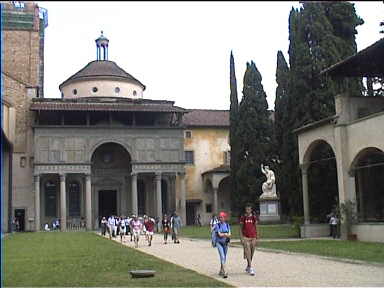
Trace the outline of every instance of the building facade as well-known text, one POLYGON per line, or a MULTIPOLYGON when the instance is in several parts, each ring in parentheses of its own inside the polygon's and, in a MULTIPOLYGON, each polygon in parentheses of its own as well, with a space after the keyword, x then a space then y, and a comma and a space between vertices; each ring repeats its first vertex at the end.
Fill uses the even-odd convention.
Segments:
MULTIPOLYGON (((384 149, 384 97, 380 96, 353 97, 344 93, 335 96, 336 115, 308 125, 296 130, 299 146, 299 157, 302 173, 304 211, 305 224, 302 228, 302 237, 325 236, 329 234, 329 225, 314 223, 310 216, 311 198, 311 180, 320 162, 333 161, 335 165, 334 177, 338 179, 335 196, 336 203, 341 205, 350 201, 355 204, 352 211, 357 217, 357 222, 352 224, 352 232, 359 240, 384 242, 384 149), (322 158, 315 157, 322 154, 327 156, 322 158)), ((384 77, 383 59, 384 51, 384 40, 382 39, 353 56, 331 67, 324 72, 333 77, 384 77)), ((348 238, 344 217, 342 221, 342 238, 348 238)), ((329 213, 333 207, 322 207, 329 213)))
POLYGON ((21 231, 40 231, 46 223, 50 224, 55 220, 60 219, 62 230, 84 228, 97 229, 102 216, 114 215, 145 214, 160 217, 165 213, 177 212, 186 224, 192 224, 199 213, 204 224, 219 208, 229 210, 229 193, 227 184, 228 168, 224 159, 229 149, 228 143, 229 111, 205 110, 188 110, 175 106, 173 101, 144 99, 145 85, 108 58, 109 40, 102 34, 96 41, 96 60, 90 62, 59 85, 61 98, 45 98, 43 94, 44 70, 44 30, 47 26, 47 11, 31 2, 12 2, 2 3, 3 36, 2 105, 3 109, 2 146, 3 164, 4 232, 13 227, 7 224, 17 219, 21 231), (192 150, 196 162, 189 163, 192 150), (196 116, 204 120, 198 123, 194 120, 196 116), (193 137, 185 137, 192 132, 193 137))
POLYGON ((230 212, 230 189, 229 177, 230 173, 229 168, 230 157, 229 134, 229 110, 214 110, 192 109, 184 117, 184 122, 186 129, 184 133, 185 137, 184 141, 186 165, 186 173, 187 197, 186 207, 187 223, 192 225, 199 214, 203 224, 208 224, 213 214, 217 214, 219 210, 224 210, 230 212))
MULTIPOLYGON (((34 210, 32 205, 33 195, 30 189, 33 183, 33 165, 34 159, 32 122, 33 124, 33 114, 29 109, 33 97, 42 97, 44 75, 44 31, 47 26, 46 12, 33 3, 27 2, 10 1, 1 3, 2 33, 2 85, 1 90, 3 114, 3 132, 10 142, 12 149, 10 156, 11 162, 7 165, 9 178, 3 175, 4 182, 3 192, 8 191, 8 193, 3 193, 7 202, 11 204, 12 209, 4 210, 3 219, 7 219, 6 223, 17 220, 21 230, 31 230, 34 226, 34 210)), ((10 225, 6 225, 6 230, 11 229, 10 225)))

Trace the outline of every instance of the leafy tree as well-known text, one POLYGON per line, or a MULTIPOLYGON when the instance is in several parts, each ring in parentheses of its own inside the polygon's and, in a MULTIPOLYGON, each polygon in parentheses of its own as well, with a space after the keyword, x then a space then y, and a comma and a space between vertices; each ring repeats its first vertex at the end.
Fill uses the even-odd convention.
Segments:
POLYGON ((266 94, 263 88, 261 75, 253 61, 247 63, 247 67, 244 75, 243 90, 243 97, 240 103, 239 114, 238 132, 239 138, 239 166, 236 172, 236 177, 238 181, 239 201, 238 205, 242 206, 247 202, 255 202, 262 193, 261 186, 265 180, 260 168, 261 164, 270 160, 273 153, 273 148, 271 147, 272 135, 272 122, 269 117, 268 105, 266 98, 266 94))

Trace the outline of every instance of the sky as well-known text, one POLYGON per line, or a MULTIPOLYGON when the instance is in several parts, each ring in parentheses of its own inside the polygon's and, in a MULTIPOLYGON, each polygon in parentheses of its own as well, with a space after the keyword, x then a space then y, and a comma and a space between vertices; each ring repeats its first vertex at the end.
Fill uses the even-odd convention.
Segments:
MULTIPOLYGON (((299 2, 204 2, 112 2, 108 1, 92 2, 63 2, 37 1, 39 6, 48 9, 48 26, 45 31, 44 92, 46 98, 55 98, 60 97, 59 85, 91 61, 96 60, 96 50, 95 39, 99 37, 101 29, 109 40, 109 60, 114 61, 122 68, 145 85, 144 98, 176 101, 175 105, 188 109, 229 109, 229 57, 232 49, 235 59, 239 102, 242 96, 242 83, 247 61, 254 61, 263 78, 262 82, 270 109, 274 108, 276 81, 275 76, 277 51, 281 49, 288 63, 288 19, 291 8, 300 6, 299 2)), ((356 42, 359 51, 370 45, 381 38, 379 23, 384 19, 384 1, 354 2, 357 13, 366 23, 357 28, 356 42)))

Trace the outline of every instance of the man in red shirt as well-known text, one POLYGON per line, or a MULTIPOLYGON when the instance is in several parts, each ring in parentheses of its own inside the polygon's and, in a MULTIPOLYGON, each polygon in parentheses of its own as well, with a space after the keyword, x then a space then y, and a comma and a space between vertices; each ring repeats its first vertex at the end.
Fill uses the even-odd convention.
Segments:
POLYGON ((152 238, 154 233, 154 229, 155 221, 154 219, 149 217, 145 215, 144 218, 144 227, 145 227, 148 244, 148 246, 151 246, 152 238))
POLYGON ((247 262, 246 272, 253 276, 255 275, 255 272, 251 265, 256 245, 257 233, 257 229, 256 224, 257 226, 258 221, 256 216, 252 214, 252 206, 248 203, 245 208, 245 214, 240 217, 240 238, 243 245, 244 251, 244 258, 247 262))

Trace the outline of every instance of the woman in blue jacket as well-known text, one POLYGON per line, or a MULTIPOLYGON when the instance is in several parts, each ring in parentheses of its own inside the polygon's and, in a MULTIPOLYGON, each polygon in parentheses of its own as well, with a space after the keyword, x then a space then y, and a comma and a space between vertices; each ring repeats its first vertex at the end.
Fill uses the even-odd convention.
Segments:
POLYGON ((227 255, 228 251, 228 247, 230 240, 231 233, 230 229, 230 225, 226 222, 227 214, 224 212, 220 212, 219 215, 219 223, 217 223, 214 227, 213 231, 214 235, 214 242, 217 248, 219 253, 221 266, 219 274, 221 277, 222 275, 224 279, 228 277, 225 266, 226 264, 227 255))

